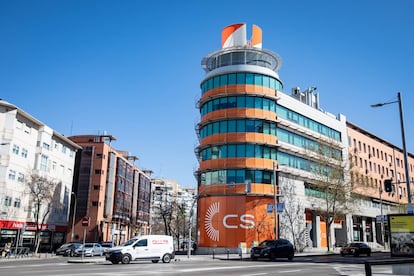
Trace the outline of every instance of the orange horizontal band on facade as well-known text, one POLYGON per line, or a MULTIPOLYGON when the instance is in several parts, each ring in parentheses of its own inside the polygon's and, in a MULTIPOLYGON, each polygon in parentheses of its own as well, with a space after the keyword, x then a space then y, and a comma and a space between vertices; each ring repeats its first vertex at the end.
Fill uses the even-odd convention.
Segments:
MULTIPOLYGON (((208 196, 232 196, 236 194, 242 195, 246 194, 246 187, 244 183, 240 184, 240 183, 232 185, 226 183, 223 184, 219 184, 203 185, 199 187, 199 197, 208 196)), ((259 195, 273 197, 274 193, 274 185, 272 184, 255 183, 251 183, 251 188, 250 195, 259 195)), ((278 193, 278 188, 275 192, 278 193)))
POLYGON ((224 158, 209 160, 207 160, 200 162, 199 170, 203 171, 209 169, 223 169, 230 168, 234 169, 241 168, 246 168, 263 169, 272 170, 275 160, 260 158, 248 158, 242 157, 244 158, 224 158))
POLYGON ((266 110, 251 108, 230 108, 228 109, 223 109, 210 112, 203 116, 200 123, 201 124, 208 120, 213 120, 217 118, 233 118, 235 117, 242 118, 244 117, 254 119, 262 119, 272 121, 277 121, 277 114, 274 112, 266 110))
POLYGON ((202 102, 207 99, 205 98, 211 97, 215 95, 226 94, 235 94, 239 93, 248 94, 254 94, 256 93, 265 96, 271 96, 275 97, 276 96, 276 92, 277 90, 262 86, 257 85, 245 84, 237 84, 235 85, 231 85, 223 86, 211 89, 204 93, 201 98, 200 102, 202 102))
POLYGON ((237 133, 228 133, 211 135, 205 138, 200 141, 200 148, 203 148, 204 145, 213 144, 223 144, 224 142, 228 143, 232 142, 243 143, 241 142, 253 143, 273 145, 276 146, 277 144, 277 137, 273 135, 269 134, 258 133, 248 132, 250 133, 240 132, 241 133, 235 132, 237 133))

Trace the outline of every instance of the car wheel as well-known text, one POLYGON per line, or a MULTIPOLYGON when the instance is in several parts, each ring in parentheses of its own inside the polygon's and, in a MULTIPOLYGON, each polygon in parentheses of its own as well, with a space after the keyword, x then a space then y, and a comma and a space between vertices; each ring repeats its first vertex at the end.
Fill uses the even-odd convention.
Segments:
POLYGON ((258 258, 253 256, 250 258, 254 261, 258 260, 256 259, 258 258))
POLYGON ((168 254, 164 254, 164 256, 162 258, 163 263, 170 263, 171 259, 171 258, 170 254, 166 253, 168 254))
POLYGON ((124 254, 121 259, 122 264, 129 264, 131 259, 131 256, 128 254, 124 254))
POLYGON ((160 261, 158 260, 152 260, 153 263, 158 263, 160 261))
POLYGON ((354 255, 356 257, 360 256, 359 255, 359 252, 355 252, 354 255))
POLYGON ((340 253, 343 258, 344 256, 346 255, 342 252, 340 253))

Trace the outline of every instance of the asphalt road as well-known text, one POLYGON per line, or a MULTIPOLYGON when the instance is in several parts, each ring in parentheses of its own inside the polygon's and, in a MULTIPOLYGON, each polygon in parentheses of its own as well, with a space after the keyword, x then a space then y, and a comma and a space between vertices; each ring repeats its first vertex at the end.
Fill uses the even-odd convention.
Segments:
MULTIPOLYGON (((102 257, 90 259, 86 258, 87 263, 68 263, 69 258, 61 257, 57 257, 45 259, 33 259, 4 261, 0 261, 0 275, 26 275, 30 276, 37 275, 47 276, 64 275, 84 276, 135 275, 178 275, 182 276, 189 275, 233 275, 252 276, 271 275, 290 276, 303 275, 310 276, 333 275, 350 275, 354 276, 365 275, 364 264, 366 259, 374 259, 378 260, 389 258, 389 254, 383 253, 374 254, 370 257, 342 257, 337 255, 319 256, 305 256, 297 257, 292 261, 282 260, 270 261, 266 260, 256 261, 252 261, 248 259, 212 259, 211 256, 192 256, 189 260, 184 256, 177 256, 177 260, 167 264, 161 262, 156 264, 149 262, 133 262, 127 265, 118 264, 117 266, 105 261, 102 257)), ((377 266, 373 268, 373 275, 405 275, 393 273, 393 267, 389 266, 377 266)))

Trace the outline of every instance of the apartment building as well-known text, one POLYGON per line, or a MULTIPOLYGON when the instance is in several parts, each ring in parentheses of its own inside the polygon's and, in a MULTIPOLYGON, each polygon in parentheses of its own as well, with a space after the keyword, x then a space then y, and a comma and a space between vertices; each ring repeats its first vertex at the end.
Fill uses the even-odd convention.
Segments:
MULTIPOLYGON (((407 181, 407 176, 405 175, 404 154, 402 149, 361 128, 353 123, 347 121, 348 146, 354 169, 351 170, 351 179, 354 186, 354 193, 361 196, 358 204, 360 208, 356 208, 350 219, 352 220, 352 240, 377 243, 383 245, 388 242, 388 227, 386 221, 381 220, 381 215, 385 215, 394 213, 406 213, 405 206, 408 202, 407 181), (384 186, 384 180, 391 180, 392 184, 392 191, 386 192, 384 186)), ((414 155, 408 152, 408 169, 410 177, 411 189, 413 192, 414 172, 414 155)))
POLYGON ((41 230, 41 250, 51 250, 65 241, 69 211, 69 205, 72 187, 76 151, 80 149, 78 145, 13 104, 0 100, 0 246, 8 241, 12 241, 14 245, 33 248, 35 241, 35 233, 38 226, 41 230), (31 180, 31 175, 38 175, 56 184, 53 189, 53 199, 48 202, 42 202, 39 211, 39 226, 34 216, 37 211, 32 195, 28 190, 28 184, 31 180), (46 213, 49 206, 51 211, 46 213))
POLYGON ((76 157, 76 162, 73 185, 73 189, 70 220, 67 241, 83 240, 84 230, 86 234, 85 240, 93 242, 104 241, 112 241, 117 245, 134 236, 148 234, 149 232, 151 189, 151 178, 147 173, 139 169, 134 163, 138 158, 127 152, 115 149, 111 144, 116 139, 113 135, 79 135, 68 138, 82 147, 76 157), (81 222, 89 220, 89 224, 81 222))

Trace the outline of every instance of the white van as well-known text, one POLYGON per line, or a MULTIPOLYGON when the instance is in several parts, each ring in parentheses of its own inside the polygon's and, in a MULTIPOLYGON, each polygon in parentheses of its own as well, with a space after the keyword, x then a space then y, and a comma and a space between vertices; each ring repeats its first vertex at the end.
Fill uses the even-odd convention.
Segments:
POLYGON ((106 260, 110 260, 113 264, 117 264, 120 262, 124 264, 127 264, 134 260, 150 260, 154 263, 158 263, 160 259, 165 263, 169 263, 175 256, 173 244, 173 239, 171 236, 161 235, 145 235, 147 236, 136 237, 119 246, 111 248, 106 254, 106 260))

